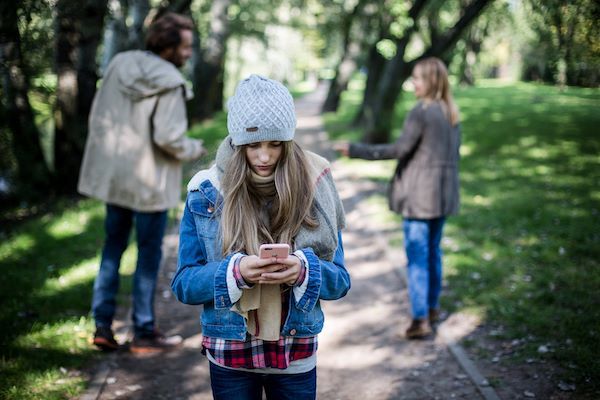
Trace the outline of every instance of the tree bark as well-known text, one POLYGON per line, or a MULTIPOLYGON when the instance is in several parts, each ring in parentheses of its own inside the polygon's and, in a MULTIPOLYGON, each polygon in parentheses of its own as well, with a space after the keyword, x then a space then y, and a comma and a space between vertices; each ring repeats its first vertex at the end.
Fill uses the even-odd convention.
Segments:
POLYGON ((396 53, 394 57, 385 63, 378 72, 378 77, 376 81, 372 83, 374 87, 370 88, 370 98, 365 97, 365 101, 362 107, 361 121, 365 128, 362 140, 368 143, 387 143, 389 139, 394 108, 399 93, 403 83, 409 75, 403 76, 407 73, 402 68, 404 64, 404 54, 412 35, 417 28, 417 21, 424 8, 428 0, 416 0, 408 12, 408 17, 412 20, 412 24, 404 30, 402 37, 395 39, 396 49, 396 53))
POLYGON ((101 64, 101 71, 105 70, 115 54, 124 50, 127 46, 127 31, 128 31, 126 23, 127 7, 127 0, 109 0, 108 4, 109 16, 104 33, 103 43, 104 45, 101 64))
POLYGON ((210 31, 204 47, 199 56, 195 60, 193 71, 194 97, 191 109, 191 118, 195 120, 199 120, 207 118, 213 115, 214 113, 223 109, 223 84, 225 61, 226 43, 230 33, 227 15, 231 0, 216 0, 212 2, 210 13, 210 31))
POLYGON ((372 108, 371 106, 375 100, 376 91, 386 63, 386 59, 381 55, 374 44, 370 49, 367 64, 367 79, 363 95, 363 100, 359 109, 353 120, 353 126, 364 126, 367 119, 366 112, 372 108))
MULTIPOLYGON (((404 54, 411 35, 414 31, 416 25, 407 29, 403 37, 397 40, 397 53, 386 65, 381 79, 378 86, 375 102, 370 109, 365 110, 366 127, 363 141, 370 143, 385 143, 389 142, 395 105, 404 82, 410 75, 414 65, 419 61, 428 57, 442 57, 456 42, 460 37, 463 31, 476 19, 491 0, 473 0, 463 11, 460 18, 453 27, 439 36, 420 56, 408 62, 404 60, 404 54)), ((414 10, 418 3, 416 2, 409 12, 415 22, 421 9, 414 10)))
POLYGON ((12 151, 17 164, 17 186, 20 196, 29 199, 35 199, 47 196, 48 190, 51 186, 51 174, 44 157, 40 141, 40 135, 34 120, 34 114, 29 101, 29 78, 24 68, 17 12, 18 2, 6 2, 0 4, 0 67, 2 79, 3 105, 6 109, 6 118, 12 138, 12 151))
POLYGON ((144 38, 145 32, 145 21, 149 13, 151 8, 149 0, 132 0, 129 9, 129 15, 132 21, 131 27, 129 27, 128 38, 128 49, 143 49, 145 46, 144 38))
POLYGON ((96 60, 97 49, 103 30, 103 22, 107 7, 107 0, 89 0, 82 4, 66 0, 58 0, 56 8, 57 12, 56 23, 56 63, 58 82, 56 95, 57 101, 55 112, 55 145, 54 149, 56 181, 57 188, 61 194, 76 194, 77 181, 87 133, 87 121, 94 95, 98 78, 96 60))
POLYGON ((356 71, 358 64, 358 60, 363 51, 365 32, 352 32, 357 30, 361 30, 360 27, 364 28, 364 24, 358 24, 357 18, 361 15, 365 4, 365 0, 361 0, 356 5, 351 13, 346 16, 343 22, 342 31, 344 45, 342 57, 337 67, 334 79, 331 81, 327 96, 322 106, 321 112, 335 112, 338 108, 342 92, 346 89, 352 74, 356 71))

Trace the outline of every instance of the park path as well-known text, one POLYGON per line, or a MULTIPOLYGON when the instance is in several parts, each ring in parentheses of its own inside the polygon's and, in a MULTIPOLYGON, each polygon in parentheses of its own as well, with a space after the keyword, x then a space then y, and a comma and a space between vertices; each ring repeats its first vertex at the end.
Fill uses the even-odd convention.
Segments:
MULTIPOLYGON (((450 317, 438 330, 438 334, 430 340, 406 342, 400 335, 409 323, 409 308, 402 267, 405 263, 403 252, 389 248, 387 241, 388 234, 398 229, 394 222, 377 221, 378 205, 362 200, 384 189, 382 185, 364 179, 341 163, 333 162, 332 169, 346 212, 347 228, 344 232, 346 263, 352 279, 352 289, 344 299, 323 304, 326 319, 324 331, 319 335, 318 368, 318 396, 320 400, 363 399, 479 399, 483 397, 452 353, 447 341, 455 328, 450 317)), ((169 283, 176 268, 177 232, 174 226, 164 240, 164 258, 157 289, 156 309, 159 328, 167 334, 179 334, 185 338, 183 346, 176 350, 157 355, 135 356, 125 351, 110 354, 93 370, 90 387, 82 399, 211 399, 207 359, 200 354, 201 340, 199 317, 202 307, 179 304, 171 294, 169 283)), ((298 100, 296 104, 298 119, 297 140, 305 147, 332 160, 333 154, 318 111, 324 95, 324 87, 298 100)), ((121 326, 119 338, 123 342, 129 334, 125 311, 116 326, 121 326)))

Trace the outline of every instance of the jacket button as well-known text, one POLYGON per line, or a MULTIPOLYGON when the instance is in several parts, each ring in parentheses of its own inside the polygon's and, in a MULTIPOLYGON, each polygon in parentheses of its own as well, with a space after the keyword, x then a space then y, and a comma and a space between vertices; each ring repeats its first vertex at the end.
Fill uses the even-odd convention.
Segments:
POLYGON ((213 213, 214 209, 213 207, 208 207, 207 210, 208 213, 213 213))
POLYGON ((291 331, 290 329, 290 335, 294 336, 297 332, 296 329, 292 329, 291 331))

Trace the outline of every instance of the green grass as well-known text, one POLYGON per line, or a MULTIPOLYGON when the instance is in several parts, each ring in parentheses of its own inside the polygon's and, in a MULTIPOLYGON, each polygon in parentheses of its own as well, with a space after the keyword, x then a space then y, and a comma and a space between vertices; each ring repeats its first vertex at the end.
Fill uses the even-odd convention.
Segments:
MULTIPOLYGON (((83 200, 75 203, 71 202, 54 205, 52 211, 23 223, 11 232, 3 231, 0 247, 0 301, 2 305, 0 311, 0 398, 15 399, 29 399, 40 398, 55 399, 69 397, 81 392, 85 386, 85 377, 78 371, 96 354, 89 341, 93 330, 93 321, 89 314, 92 286, 99 262, 99 251, 102 246, 104 207, 101 203, 90 200, 83 200)), ((131 275, 135 256, 131 245, 124 256, 122 270, 125 275, 131 275)), ((123 279, 123 291, 125 295, 130 285, 130 279, 123 279)))
MULTIPOLYGON (((104 204, 94 200, 78 200, 43 207, 51 211, 34 212, 39 216, 32 217, 30 212, 23 213, 28 219, 9 229, 5 226, 0 232, 0 327, 0 399, 60 399, 76 397, 86 388, 86 377, 80 372, 99 354, 90 343, 94 328, 93 319, 89 313, 93 283, 98 268, 104 233, 104 204)), ((184 187, 190 175, 201 168, 205 168, 214 157, 218 143, 226 134, 225 114, 221 113, 212 120, 193 126, 188 135, 203 139, 211 155, 197 162, 185 164, 184 187)), ((122 307, 128 305, 136 254, 135 238, 133 236, 121 264, 122 279, 119 299, 122 307)), ((13 222, 19 220, 20 210, 9 210, 4 217, 13 222)))
MULTIPOLYGON (((442 306, 450 311, 467 309, 478 313, 494 326, 501 326, 504 337, 527 339, 515 358, 551 358, 564 368, 564 377, 591 391, 600 389, 600 298, 598 294, 600 287, 600 141, 597 134, 600 123, 600 90, 569 88, 563 92, 554 87, 522 83, 512 84, 484 81, 477 87, 456 90, 455 94, 462 114, 461 213, 448 220, 443 244, 446 288, 442 306), (551 350, 541 355, 537 350, 542 344, 551 350)), ((325 118, 332 139, 359 140, 361 131, 347 127, 360 101, 360 92, 352 91, 345 94, 339 113, 325 118)), ((395 126, 400 127, 403 116, 415 103, 414 97, 408 93, 397 109, 395 126)), ((394 165, 384 165, 380 170, 389 171, 369 178, 387 181, 394 165)), ((352 160, 347 162, 364 164, 368 161, 352 160)), ((400 231, 394 241, 401 244, 400 231)))

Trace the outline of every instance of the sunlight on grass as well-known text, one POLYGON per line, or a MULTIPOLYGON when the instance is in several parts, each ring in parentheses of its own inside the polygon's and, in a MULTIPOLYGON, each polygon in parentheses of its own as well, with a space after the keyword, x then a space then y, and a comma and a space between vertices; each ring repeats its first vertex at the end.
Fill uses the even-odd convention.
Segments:
POLYGON ((17 252, 26 252, 34 246, 35 242, 34 236, 28 233, 23 233, 17 235, 10 240, 3 240, 0 244, 0 260, 9 257, 12 253, 17 252))
MULTIPOLYGON (((596 188, 600 178, 600 145, 596 132, 600 122, 600 90, 569 88, 562 93, 558 88, 536 84, 481 81, 476 88, 458 88, 455 93, 462 114, 461 177, 461 210, 459 215, 448 218, 442 245, 444 253, 444 294, 441 305, 449 311, 476 311, 486 323, 502 326, 503 338, 524 338, 523 347, 512 356, 516 359, 551 357, 564 368, 564 377, 588 386, 593 372, 600 370, 600 362, 590 350, 600 335, 600 310, 593 296, 600 287, 600 209, 600 191, 596 188), (540 357, 536 349, 541 345, 548 346, 553 350, 540 357)), ((361 131, 348 126, 361 99, 347 93, 338 113, 327 115, 326 126, 332 139, 360 140, 361 131)), ((384 168, 371 161, 356 167, 359 176, 386 183, 393 172, 393 164, 384 168)), ((399 128, 406 112, 415 102, 407 96, 402 105, 398 105, 396 118, 399 128)), ((403 246, 401 229, 391 237, 391 246, 403 246)), ((381 201, 382 210, 387 202, 381 201)))
POLYGON ((39 294, 43 296, 51 296, 60 291, 70 289, 68 288, 86 283, 94 279, 97 272, 99 260, 98 258, 92 258, 75 265, 57 277, 48 279, 45 281, 44 286, 40 289, 39 294))
POLYGON ((68 212, 61 219, 54 221, 47 226, 47 233, 51 235, 55 239, 59 239, 76 235, 83 233, 89 223, 91 218, 98 215, 98 213, 78 213, 68 212))
MULTIPOLYGON (((0 398, 15 399, 61 399, 74 397, 84 389, 85 378, 79 371, 96 353, 89 342, 95 325, 89 313, 93 281, 97 273, 104 232, 103 226, 104 204, 91 200, 82 200, 76 203, 56 207, 54 211, 25 223, 5 238, 0 246, 0 264, 3 274, 0 278, 0 296, 4 304, 0 311, 0 322, 5 329, 0 331, 1 352, 0 357, 0 398)), ((135 266, 136 248, 132 243, 126 251, 122 259, 121 272, 124 277, 121 287, 121 298, 130 292, 131 276, 135 266)))
POLYGON ((94 324, 92 319, 83 317, 61 320, 52 323, 35 323, 32 328, 30 333, 22 336, 15 340, 14 345, 18 347, 29 348, 43 348, 47 350, 57 350, 62 351, 66 349, 68 353, 72 354, 90 351, 89 340, 89 333, 94 329, 94 324))

